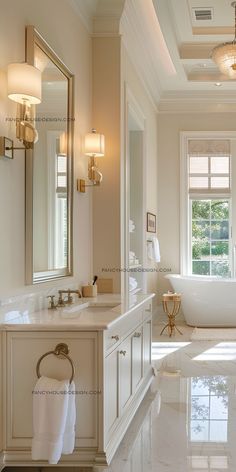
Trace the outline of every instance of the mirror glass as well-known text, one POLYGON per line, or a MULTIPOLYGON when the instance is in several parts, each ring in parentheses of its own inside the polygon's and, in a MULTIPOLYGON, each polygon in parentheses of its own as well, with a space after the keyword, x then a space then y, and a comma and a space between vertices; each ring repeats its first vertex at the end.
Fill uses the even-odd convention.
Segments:
POLYGON ((47 51, 39 41, 34 40, 34 65, 42 71, 42 101, 35 109, 35 125, 38 135, 38 139, 32 151, 32 175, 27 175, 32 181, 31 196, 29 191, 30 185, 25 184, 28 191, 27 198, 32 198, 32 221, 28 218, 28 224, 32 224, 32 233, 31 256, 27 247, 26 250, 28 254, 28 283, 34 283, 58 277, 71 275, 72 269, 72 245, 71 241, 72 227, 72 152, 71 111, 69 107, 71 103, 71 96, 70 75, 65 67, 51 50, 47 51), (32 264, 32 271, 29 270, 29 263, 30 259, 32 264))

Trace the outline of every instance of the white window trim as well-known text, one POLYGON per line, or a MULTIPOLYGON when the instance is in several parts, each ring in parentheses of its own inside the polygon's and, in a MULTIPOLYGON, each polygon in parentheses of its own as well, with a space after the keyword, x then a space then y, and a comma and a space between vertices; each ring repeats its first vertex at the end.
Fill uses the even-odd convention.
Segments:
MULTIPOLYGON (((235 150, 236 150, 236 131, 185 131, 180 133, 180 271, 181 275, 189 275, 190 243, 188 219, 189 212, 188 203, 188 161, 187 157, 188 153, 188 139, 229 139, 233 142, 234 140, 233 146, 230 154, 236 158, 235 150)), ((231 176, 236 183, 236 163, 234 163, 232 158, 231 176)), ((236 242, 236 230, 233 230, 232 237, 232 248, 236 242)), ((233 199, 233 192, 236 198, 236 184, 235 186, 235 191, 232 185, 232 192, 231 196, 233 199)))

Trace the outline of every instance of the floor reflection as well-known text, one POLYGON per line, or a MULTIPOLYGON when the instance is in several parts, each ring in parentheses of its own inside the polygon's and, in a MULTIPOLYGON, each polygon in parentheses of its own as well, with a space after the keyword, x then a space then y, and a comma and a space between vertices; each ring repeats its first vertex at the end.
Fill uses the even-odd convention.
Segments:
POLYGON ((189 416, 190 420, 188 425, 189 429, 189 435, 190 441, 219 442, 227 442, 228 435, 227 431, 228 423, 228 416, 229 382, 227 377, 219 376, 211 376, 209 377, 194 377, 190 379, 190 409, 189 416))
POLYGON ((222 471, 236 472, 236 372, 235 357, 227 357, 232 349, 236 348, 236 343, 205 342, 180 343, 170 346, 164 342, 153 343, 154 364, 158 373, 152 385, 152 393, 147 396, 123 440, 110 466, 106 468, 106 472, 218 472, 222 471), (199 363, 199 357, 212 350, 220 349, 223 356, 220 363, 218 358, 206 357, 199 363), (225 359, 224 352, 228 353, 225 359))

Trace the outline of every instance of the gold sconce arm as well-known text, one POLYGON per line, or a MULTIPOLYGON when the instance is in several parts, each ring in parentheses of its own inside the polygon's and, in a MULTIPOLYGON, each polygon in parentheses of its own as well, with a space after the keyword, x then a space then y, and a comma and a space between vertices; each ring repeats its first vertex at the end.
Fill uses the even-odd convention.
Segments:
POLYGON ((102 172, 98 169, 96 161, 96 157, 103 157, 105 152, 105 139, 104 135, 97 133, 95 129, 93 128, 91 133, 87 133, 85 136, 85 155, 89 156, 88 169, 88 179, 93 183, 89 184, 86 184, 84 179, 77 180, 77 190, 82 193, 85 193, 87 187, 91 187, 98 186, 102 183, 103 177, 102 172))

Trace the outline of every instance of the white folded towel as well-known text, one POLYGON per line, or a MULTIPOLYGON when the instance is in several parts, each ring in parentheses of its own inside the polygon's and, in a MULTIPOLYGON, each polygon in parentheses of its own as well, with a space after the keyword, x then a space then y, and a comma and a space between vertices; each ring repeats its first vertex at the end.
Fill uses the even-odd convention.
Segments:
POLYGON ((135 228, 135 224, 134 224, 133 220, 130 219, 129 222, 129 231, 132 232, 133 232, 135 228))
POLYGON ((129 277, 129 291, 131 291, 137 288, 138 284, 137 280, 135 278, 131 277, 129 277))
POLYGON ((62 453, 69 454, 73 452, 75 441, 75 423, 76 419, 75 398, 75 386, 73 381, 69 386, 69 380, 59 381, 42 376, 38 380, 34 389, 33 402, 33 426, 32 457, 33 460, 46 460, 51 464, 57 464, 60 459, 62 453))

